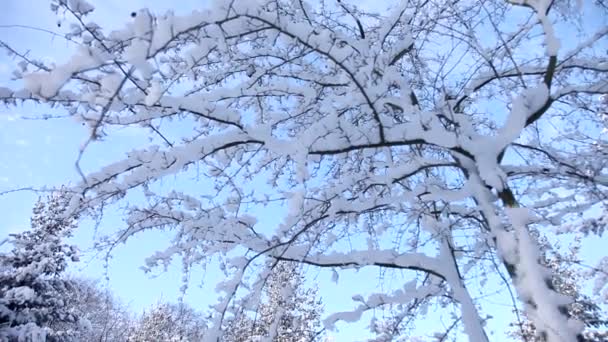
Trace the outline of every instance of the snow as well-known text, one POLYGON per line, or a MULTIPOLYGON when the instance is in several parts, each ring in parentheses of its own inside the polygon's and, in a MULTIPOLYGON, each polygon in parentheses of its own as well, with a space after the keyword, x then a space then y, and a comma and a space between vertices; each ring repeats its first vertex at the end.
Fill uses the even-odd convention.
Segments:
POLYGON ((147 61, 148 55, 149 43, 142 39, 133 39, 130 45, 125 48, 124 56, 126 60, 136 68, 141 74, 144 79, 149 79, 151 76, 154 69, 151 64, 147 61))
POLYGON ((69 7, 74 11, 81 14, 85 15, 91 12, 96 8, 88 2, 84 0, 69 0, 69 7))
POLYGON ((323 323, 326 329, 335 330, 335 325, 338 321, 349 322, 357 322, 366 311, 376 309, 390 303, 395 304, 404 304, 416 299, 421 299, 429 295, 433 295, 440 291, 439 288, 433 285, 416 287, 414 281, 405 284, 403 289, 399 289, 391 294, 377 293, 379 294, 371 294, 366 301, 361 295, 354 296, 353 301, 361 303, 355 310, 335 313, 330 315, 324 319, 323 323))
POLYGON ((527 120, 531 115, 537 111, 546 103, 549 98, 549 90, 545 83, 540 83, 535 87, 526 89, 526 90, 513 100, 511 111, 505 123, 500 129, 497 134, 497 142, 500 149, 502 149, 510 143, 518 138, 525 126, 527 120))
POLYGON ((538 0, 536 1, 532 1, 534 7, 537 13, 537 16, 542 25, 545 34, 545 38, 546 52, 548 56, 557 56, 558 52, 560 48, 561 44, 559 40, 555 34, 554 28, 545 14, 550 3, 550 1, 544 0, 538 0))
POLYGON ((155 23, 155 28, 152 42, 151 43, 151 50, 155 51, 166 45, 174 38, 175 32, 174 21, 174 17, 172 13, 168 13, 162 17, 157 19, 155 23))
POLYGON ((21 304, 31 302, 35 299, 36 295, 35 291, 31 288, 27 286, 19 286, 21 287, 16 287, 6 292, 6 297, 16 301, 17 303, 21 304))
POLYGON ((291 194, 288 195, 289 201, 289 210, 288 215, 291 216, 297 216, 300 211, 301 213, 303 206, 304 202, 304 198, 305 192, 302 190, 291 193, 291 194))
POLYGON ((148 93, 146 97, 144 102, 147 106, 151 106, 157 103, 161 97, 162 95, 162 90, 160 82, 157 80, 152 80, 151 85, 148 89, 148 93))
POLYGON ((525 208, 506 208, 505 212, 514 228, 517 244, 517 277, 514 282, 523 301, 531 301, 535 303, 534 307, 528 306, 526 311, 538 329, 547 332, 549 341, 575 341, 577 334, 582 332, 583 326, 581 322, 569 319, 558 310, 560 306, 571 303, 572 299, 566 296, 548 290, 546 282, 550 275, 549 270, 539 264, 540 256, 537 244, 532 241, 527 225, 531 218, 529 210, 525 208))
POLYGON ((96 68, 104 64, 108 56, 102 53, 99 53, 84 46, 80 46, 75 54, 67 63, 57 66, 49 72, 38 72, 25 74, 23 78, 26 89, 44 98, 49 98, 55 95, 68 83, 72 76, 85 70, 96 68))
POLYGON ((108 97, 114 94, 118 89, 119 85, 120 85, 123 78, 122 76, 117 73, 113 73, 103 77, 100 82, 101 86, 100 92, 108 97))

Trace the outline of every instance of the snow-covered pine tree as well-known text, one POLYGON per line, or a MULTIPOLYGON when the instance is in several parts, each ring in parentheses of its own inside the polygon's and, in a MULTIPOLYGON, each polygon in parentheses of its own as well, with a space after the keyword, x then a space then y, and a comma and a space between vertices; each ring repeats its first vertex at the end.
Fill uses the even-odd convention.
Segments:
POLYGON ((228 342, 251 342, 270 337, 275 342, 306 342, 318 340, 320 328, 321 303, 317 296, 317 289, 304 286, 304 276, 297 268, 296 263, 279 262, 274 265, 264 288, 264 302, 259 305, 257 312, 254 318, 242 314, 230 324, 223 341, 228 342))
POLYGON ((11 236, 12 250, 0 255, 0 341, 34 342, 41 341, 73 341, 72 330, 55 330, 50 327, 59 322, 75 323, 79 320, 65 303, 64 294, 70 289, 71 283, 61 277, 67 266, 69 261, 77 261, 77 251, 75 247, 65 243, 64 239, 69 237, 76 224, 76 218, 63 218, 68 198, 63 191, 51 194, 46 200, 39 200, 34 207, 31 219, 31 229, 11 236))

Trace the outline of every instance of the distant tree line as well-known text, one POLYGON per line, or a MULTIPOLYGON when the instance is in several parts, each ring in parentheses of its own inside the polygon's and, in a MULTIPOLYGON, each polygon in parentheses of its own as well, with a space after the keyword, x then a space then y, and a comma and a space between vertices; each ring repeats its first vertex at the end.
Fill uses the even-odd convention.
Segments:
MULTIPOLYGON (((110 291, 100 288, 93 280, 70 276, 65 272, 70 262, 78 262, 78 248, 65 242, 77 225, 77 219, 64 217, 64 213, 68 204, 68 196, 59 191, 36 203, 31 220, 31 228, 21 233, 12 234, 7 241, 12 245, 11 249, 0 254, 0 341, 21 342, 52 342, 75 341, 121 342, 168 342, 201 341, 205 339, 208 318, 203 312, 183 303, 173 303, 159 302, 139 315, 132 314, 110 291)), ((305 288, 303 275, 291 264, 281 262, 275 266, 264 289, 265 300, 256 310, 249 312, 241 309, 239 315, 230 318, 232 323, 229 329, 222 334, 222 341, 231 342, 255 341, 270 335, 269 326, 276 315, 280 315, 278 333, 271 337, 273 341, 316 341, 319 337, 321 306, 315 289, 305 288), (284 291, 285 287, 291 289, 288 296, 284 291)))

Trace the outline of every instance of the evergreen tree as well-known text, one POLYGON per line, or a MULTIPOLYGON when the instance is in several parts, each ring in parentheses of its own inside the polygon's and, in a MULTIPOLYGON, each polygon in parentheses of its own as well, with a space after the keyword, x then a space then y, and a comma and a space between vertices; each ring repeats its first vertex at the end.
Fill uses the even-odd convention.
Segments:
POLYGON ((77 261, 77 251, 75 247, 66 244, 63 240, 69 236, 76 225, 76 218, 65 218, 64 214, 68 203, 66 193, 58 192, 49 196, 46 201, 39 200, 34 207, 30 230, 17 234, 13 234, 10 238, 13 248, 9 252, 0 254, 0 340, 5 341, 33 342, 40 341, 66 341, 73 340, 73 329, 57 330, 50 327, 61 322, 75 323, 79 320, 64 301, 64 297, 71 287, 70 281, 60 278, 70 261, 77 261))

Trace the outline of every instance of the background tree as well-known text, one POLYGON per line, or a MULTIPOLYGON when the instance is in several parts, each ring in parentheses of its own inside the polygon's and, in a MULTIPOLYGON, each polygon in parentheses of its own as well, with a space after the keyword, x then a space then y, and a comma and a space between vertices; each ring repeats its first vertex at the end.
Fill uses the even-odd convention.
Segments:
POLYGON ((11 236, 12 251, 0 255, 0 339, 10 341, 65 341, 74 340, 75 335, 74 330, 79 321, 77 314, 65 301, 67 294, 74 289, 72 282, 61 277, 70 261, 77 261, 77 249, 73 246, 66 244, 65 239, 69 237, 76 226, 76 220, 70 217, 64 217, 69 198, 65 192, 57 192, 37 202, 33 210, 30 229, 11 236))
POLYGON ((146 342, 150 341, 165 342, 203 341, 206 327, 206 322, 203 316, 185 304, 170 304, 161 302, 144 312, 139 319, 130 330, 128 340, 130 342, 146 342))
POLYGON ((267 338, 274 342, 309 342, 321 340, 321 303, 317 296, 317 289, 305 287, 305 278, 294 263, 279 262, 273 267, 264 287, 264 298, 253 315, 243 310, 231 321, 227 328, 222 341, 227 342, 252 342, 267 338))
MULTIPOLYGON (((485 304, 469 289, 482 281, 497 279, 511 287, 544 341, 583 341, 584 324, 569 314, 568 307, 575 299, 557 292, 548 266, 539 262, 541 251, 530 230, 583 235, 581 221, 599 217, 607 202, 608 158, 598 158, 597 146, 605 146, 596 97, 608 90, 608 66, 605 53, 606 26, 589 22, 572 1, 531 0, 437 1, 420 0, 376 2, 387 7, 371 11, 358 1, 214 0, 207 9, 180 16, 170 12, 156 16, 146 9, 135 13, 124 28, 110 33, 87 19, 94 6, 81 1, 54 1, 52 8, 73 24, 66 36, 80 44, 69 60, 49 66, 3 44, 8 51, 22 60, 14 75, 22 82, 12 88, 0 88, 0 97, 8 106, 31 100, 63 107, 90 130, 76 164, 83 179, 74 186, 70 209, 75 214, 97 213, 115 201, 127 202, 126 226, 113 238, 121 242, 149 229, 165 229, 175 235, 166 250, 154 255, 147 266, 165 265, 179 255, 187 268, 221 260, 228 277, 218 284, 219 297, 206 339, 219 340, 229 318, 263 298, 262 286, 276 261, 292 261, 335 272, 348 268, 380 268, 397 281, 368 296, 355 295, 353 310, 328 314, 323 325, 331 330, 338 321, 357 322, 376 309, 424 301, 424 305, 437 304, 453 322, 454 331, 462 330, 471 341, 487 341, 485 304), (147 130, 153 141, 86 175, 78 165, 90 146, 112 139, 116 126, 147 130), (262 207, 277 203, 288 209, 278 214, 262 207), (272 215, 278 223, 266 225, 261 219, 272 215)), ((595 292, 605 292, 608 278, 597 276, 595 292)), ((606 8, 584 3, 594 13, 606 13, 606 8)))
POLYGON ((96 281, 78 277, 70 276, 64 278, 71 283, 70 290, 63 294, 63 298, 66 306, 72 312, 81 320, 86 321, 86 324, 75 324, 72 322, 54 322, 49 326, 54 330, 69 330, 74 331, 74 340, 79 341, 104 342, 126 342, 128 337, 128 332, 134 322, 131 314, 128 309, 121 304, 113 295, 109 290, 99 288, 96 281))

